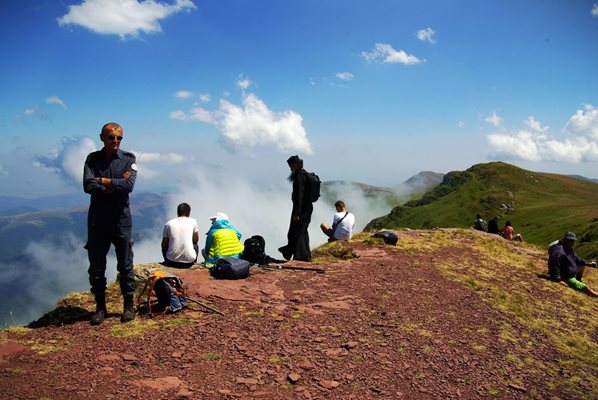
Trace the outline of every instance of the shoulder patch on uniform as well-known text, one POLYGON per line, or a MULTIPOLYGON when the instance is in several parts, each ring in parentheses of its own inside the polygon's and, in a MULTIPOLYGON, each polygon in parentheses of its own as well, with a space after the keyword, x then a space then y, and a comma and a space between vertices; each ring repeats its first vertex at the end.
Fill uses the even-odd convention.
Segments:
POLYGON ((131 165, 131 169, 135 171, 139 170, 137 168, 137 167, 136 163, 132 163, 131 165))

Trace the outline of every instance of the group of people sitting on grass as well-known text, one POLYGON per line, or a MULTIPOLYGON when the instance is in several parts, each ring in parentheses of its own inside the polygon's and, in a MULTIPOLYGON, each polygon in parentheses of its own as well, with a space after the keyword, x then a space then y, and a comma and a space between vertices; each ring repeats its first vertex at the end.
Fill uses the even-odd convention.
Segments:
MULTIPOLYGON (((180 203, 177 208, 177 217, 168 221, 164 226, 161 247, 164 260, 164 265, 174 267, 189 267, 196 263, 199 255, 199 230, 197 221, 190 216, 191 208, 188 203, 180 203)), ((223 257, 241 258, 245 246, 241 242, 242 233, 230 223, 229 218, 225 213, 219 212, 210 217, 211 225, 206 235, 205 247, 201 251, 205 266, 210 267, 214 265, 217 260, 223 257)), ((321 230, 328 238, 328 242, 339 240, 349 240, 352 236, 355 219, 354 215, 347 210, 344 202, 340 200, 335 203, 336 214, 334 214, 331 227, 323 222, 320 226, 321 230)))
MULTIPOLYGON (((586 293, 594 297, 598 296, 598 292, 592 289, 582 281, 586 266, 591 266, 596 267, 596 261, 588 262, 578 255, 573 249, 576 240, 576 236, 574 232, 567 232, 562 239, 552 242, 548 247, 548 269, 550 280, 586 293)), ((502 235, 505 239, 522 241, 521 234, 515 234, 510 221, 506 221, 505 226, 501 232, 498 228, 498 216, 496 216, 488 223, 486 229, 486 222, 478 213, 473 227, 477 230, 502 235)))
POLYGON ((482 218, 480 214, 477 214, 474 223, 473 227, 477 230, 499 235, 508 240, 523 241, 522 235, 518 233, 516 234, 510 220, 507 220, 503 229, 501 231, 498 224, 499 216, 494 216, 488 223, 482 218))

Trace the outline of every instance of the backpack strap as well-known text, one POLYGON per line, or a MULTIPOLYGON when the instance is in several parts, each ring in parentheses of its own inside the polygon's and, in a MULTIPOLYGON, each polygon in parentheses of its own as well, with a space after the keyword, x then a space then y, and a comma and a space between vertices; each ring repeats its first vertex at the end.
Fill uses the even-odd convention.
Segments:
POLYGON ((333 234, 336 230, 336 229, 349 213, 350 212, 346 211, 345 215, 339 220, 335 226, 334 231, 333 229, 333 234))

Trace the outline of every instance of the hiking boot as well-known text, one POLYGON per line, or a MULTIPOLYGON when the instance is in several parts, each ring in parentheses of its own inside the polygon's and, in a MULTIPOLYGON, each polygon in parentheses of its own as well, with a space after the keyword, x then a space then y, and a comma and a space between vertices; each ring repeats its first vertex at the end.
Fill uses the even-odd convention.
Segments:
POLYGON ((99 325, 103 323, 107 315, 107 311, 104 309, 98 309, 100 310, 96 310, 95 314, 91 317, 90 324, 95 326, 99 325))
POLYGON ((106 308, 105 297, 105 293, 103 292, 101 293, 95 294, 96 310, 95 314, 91 317, 90 324, 93 325, 100 325, 104 321, 108 314, 106 308))
POLYGON ((287 250, 287 246, 283 246, 279 248, 278 247, 278 251, 282 254, 285 259, 286 260, 290 260, 292 256, 292 253, 289 253, 287 250))
POLYGON ((134 320, 136 315, 135 309, 133 303, 133 296, 125 296, 124 299, 123 313, 121 317, 121 322, 124 323, 134 320))

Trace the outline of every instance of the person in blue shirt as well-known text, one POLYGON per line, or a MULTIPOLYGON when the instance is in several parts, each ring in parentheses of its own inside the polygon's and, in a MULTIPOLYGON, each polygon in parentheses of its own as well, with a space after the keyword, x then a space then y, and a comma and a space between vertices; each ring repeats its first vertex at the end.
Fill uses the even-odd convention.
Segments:
POLYGON ((107 262, 106 257, 111 245, 114 245, 117 261, 117 269, 120 275, 120 287, 124 300, 123 312, 121 322, 128 322, 135 318, 133 298, 135 288, 133 268, 133 256, 131 235, 132 221, 129 205, 129 194, 133 191, 137 174, 136 158, 134 154, 120 149, 120 145, 123 138, 123 128, 112 121, 101 128, 100 139, 104 145, 101 150, 93 152, 88 155, 84 166, 83 185, 85 193, 90 194, 90 203, 87 222, 88 228, 88 237, 85 247, 88 251, 89 267, 88 271, 91 290, 95 297, 96 310, 90 321, 92 325, 100 325, 107 316, 105 293, 106 289, 105 271, 107 262))

